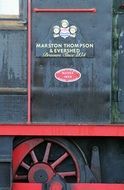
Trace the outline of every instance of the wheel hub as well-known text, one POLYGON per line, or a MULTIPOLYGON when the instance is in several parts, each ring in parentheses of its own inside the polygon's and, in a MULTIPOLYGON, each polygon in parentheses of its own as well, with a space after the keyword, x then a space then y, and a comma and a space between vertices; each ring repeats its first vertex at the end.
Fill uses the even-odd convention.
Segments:
POLYGON ((55 173, 51 167, 47 164, 43 163, 39 163, 41 164, 36 164, 31 167, 28 173, 28 181, 32 183, 48 183, 48 181, 52 179, 52 178, 55 174, 55 173))

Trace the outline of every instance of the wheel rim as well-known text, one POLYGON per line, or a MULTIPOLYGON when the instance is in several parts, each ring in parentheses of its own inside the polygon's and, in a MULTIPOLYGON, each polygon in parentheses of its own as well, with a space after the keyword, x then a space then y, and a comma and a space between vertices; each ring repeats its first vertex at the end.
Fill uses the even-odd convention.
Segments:
POLYGON ((76 182, 80 182, 81 177, 80 174, 80 168, 78 160, 73 150, 71 150, 70 146, 67 147, 63 139, 63 142, 53 138, 33 138, 35 139, 30 139, 23 142, 16 147, 13 152, 13 177, 14 181, 19 182, 41 183, 47 183, 51 180, 54 175, 58 175, 65 179, 66 182, 70 182, 72 183, 76 182))

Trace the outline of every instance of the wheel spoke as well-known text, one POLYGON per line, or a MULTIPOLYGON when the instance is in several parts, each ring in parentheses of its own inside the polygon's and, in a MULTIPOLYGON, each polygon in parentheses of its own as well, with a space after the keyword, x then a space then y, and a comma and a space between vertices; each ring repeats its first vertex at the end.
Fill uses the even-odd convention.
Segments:
POLYGON ((22 161, 21 166, 27 170, 31 169, 30 168, 30 166, 24 162, 23 163, 22 161))
POLYGON ((27 175, 21 175, 23 176, 16 175, 15 178, 15 180, 26 180, 27 179, 27 175))
POLYGON ((34 164, 38 163, 38 160, 34 151, 32 150, 30 154, 31 154, 32 159, 34 163, 34 164))
POLYGON ((48 160, 51 148, 52 143, 47 143, 47 144, 44 156, 43 161, 44 163, 48 163, 48 160))
POLYGON ((60 157, 53 163, 52 162, 51 166, 53 169, 65 160, 69 155, 67 152, 65 153, 60 157))
POLYGON ((58 172, 57 174, 64 178, 65 177, 72 176, 76 176, 76 171, 72 171, 68 172, 58 172))

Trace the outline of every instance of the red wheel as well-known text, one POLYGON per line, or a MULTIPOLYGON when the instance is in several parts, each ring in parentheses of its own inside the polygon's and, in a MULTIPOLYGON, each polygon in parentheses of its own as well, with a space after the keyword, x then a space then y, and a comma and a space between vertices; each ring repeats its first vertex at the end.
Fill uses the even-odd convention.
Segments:
POLYGON ((70 183, 81 182, 85 182, 85 162, 82 156, 82 155, 76 146, 69 141, 59 138, 34 138, 32 139, 26 140, 17 145, 14 149, 13 154, 13 177, 14 181, 19 182, 40 183, 48 183, 54 175, 58 175, 65 179, 66 182, 70 183))

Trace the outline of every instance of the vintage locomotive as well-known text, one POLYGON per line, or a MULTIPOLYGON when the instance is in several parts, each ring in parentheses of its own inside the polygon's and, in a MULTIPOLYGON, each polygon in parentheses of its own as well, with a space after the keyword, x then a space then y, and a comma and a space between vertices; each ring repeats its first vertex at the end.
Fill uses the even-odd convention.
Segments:
MULTIPOLYGON (((85 125, 105 125, 107 132, 108 125, 115 124, 123 124, 124 120, 124 84, 123 80, 124 70, 124 1, 122 0, 70 0, 51 0, 44 1, 42 0, 22 0, 20 3, 20 13, 19 18, 0 20, 0 42, 1 40, 0 57, 0 124, 13 124, 17 127, 24 124, 32 125, 51 126, 59 125, 60 129, 64 124, 70 131, 70 125, 75 127, 85 125)), ((8 157, 10 163, 13 162, 13 181, 24 183, 40 183, 47 184, 50 180, 56 176, 68 183, 77 183, 81 182, 86 183, 124 183, 124 142, 123 138, 82 137, 78 138, 76 136, 65 139, 61 137, 20 137, 0 138, 1 143, 6 144, 6 150, 8 157), (12 156, 12 146, 13 148, 13 159, 12 156), (8 147, 8 141, 10 142, 8 147)), ((10 173, 11 164, 5 163, 1 162, 0 174, 2 187, 9 187, 11 182, 10 173), (5 175, 2 174, 2 169, 5 169, 5 175)), ((3 147, 0 153, 3 154, 3 147)))

